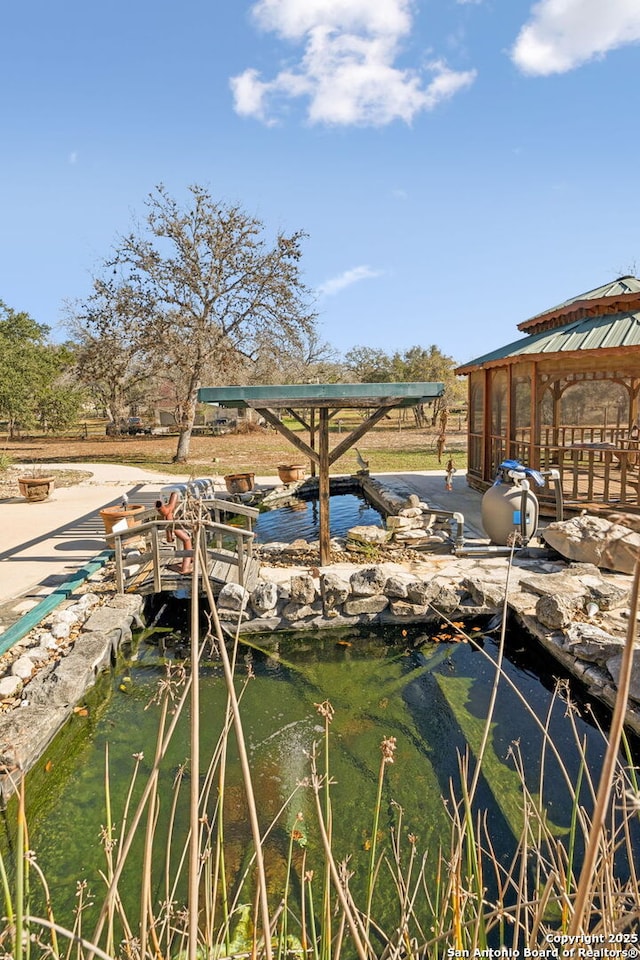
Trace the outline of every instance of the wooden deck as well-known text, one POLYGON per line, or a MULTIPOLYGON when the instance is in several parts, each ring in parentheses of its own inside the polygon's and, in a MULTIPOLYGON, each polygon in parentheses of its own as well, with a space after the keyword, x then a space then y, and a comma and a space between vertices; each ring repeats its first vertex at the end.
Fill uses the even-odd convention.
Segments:
MULTIPOLYGON (((259 574, 259 562, 252 554, 253 531, 250 526, 259 512, 254 508, 221 500, 203 500, 198 503, 199 515, 190 520, 184 517, 174 521, 159 519, 154 508, 136 515, 136 525, 122 529, 115 528, 105 539, 114 550, 118 592, 146 595, 162 592, 191 592, 192 573, 181 574, 179 569, 183 561, 192 557, 193 551, 185 551, 174 535, 171 543, 167 543, 167 535, 172 538, 172 530, 177 527, 188 532, 195 545, 196 529, 204 545, 203 555, 206 559, 206 574, 216 596, 226 583, 238 583, 250 591, 255 587, 259 574), (243 517, 249 529, 221 522, 228 513, 243 517)), ((204 592, 205 586, 201 581, 199 589, 204 592)))

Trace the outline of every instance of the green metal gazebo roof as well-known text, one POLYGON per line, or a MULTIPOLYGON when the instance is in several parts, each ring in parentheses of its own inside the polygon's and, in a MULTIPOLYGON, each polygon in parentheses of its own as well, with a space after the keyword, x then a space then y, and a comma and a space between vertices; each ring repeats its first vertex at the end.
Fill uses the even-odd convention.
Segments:
POLYGON ((396 406, 413 406, 422 402, 427 403, 443 395, 445 384, 436 382, 386 382, 382 383, 283 384, 279 385, 209 387, 201 387, 197 396, 200 402, 238 408, 312 408, 317 407, 350 408, 367 408, 389 404, 396 406))
POLYGON ((501 361, 515 360, 520 357, 527 358, 533 355, 613 348, 640 347, 640 311, 629 312, 583 318, 555 329, 527 336, 457 367, 456 373, 465 374, 476 368, 501 361))
POLYGON ((592 300, 599 300, 606 297, 615 298, 640 293, 640 280, 633 275, 626 275, 604 284, 596 288, 573 297, 524 321, 520 328, 524 327, 549 314, 555 313, 570 307, 574 304, 592 300))

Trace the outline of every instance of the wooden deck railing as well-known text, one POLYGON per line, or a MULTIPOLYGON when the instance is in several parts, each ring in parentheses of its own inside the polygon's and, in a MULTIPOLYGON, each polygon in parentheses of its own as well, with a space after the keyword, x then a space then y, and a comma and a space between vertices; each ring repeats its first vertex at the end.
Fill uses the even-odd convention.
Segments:
MULTIPOLYGON (((492 469, 495 475, 499 463, 507 454, 527 465, 535 464, 541 469, 557 468, 560 472, 564 498, 568 505, 574 504, 611 505, 616 507, 636 509, 640 507, 640 453, 638 440, 623 438, 616 443, 609 440, 599 440, 577 439, 571 442, 555 444, 549 441, 532 448, 528 438, 514 441, 508 447, 504 437, 492 437, 490 447, 492 469)), ((468 477, 486 484, 489 478, 480 474, 479 439, 475 437, 476 445, 470 445, 470 453, 475 450, 475 461, 470 455, 468 477)), ((590 435, 574 428, 576 438, 590 435)), ((567 428, 567 436, 571 436, 567 428)))

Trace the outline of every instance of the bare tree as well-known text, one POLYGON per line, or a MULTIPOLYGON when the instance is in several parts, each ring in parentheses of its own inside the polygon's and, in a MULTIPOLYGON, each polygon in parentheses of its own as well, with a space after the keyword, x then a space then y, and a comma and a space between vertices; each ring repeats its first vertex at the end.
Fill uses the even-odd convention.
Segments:
POLYGON ((88 387, 95 400, 106 410, 112 422, 114 432, 119 432, 132 403, 140 401, 154 372, 140 338, 137 324, 131 321, 139 312, 132 288, 117 282, 112 277, 105 281, 99 278, 94 280, 92 293, 84 303, 66 304, 66 326, 76 342, 76 366, 78 378, 88 387))
POLYGON ((301 280, 299 266, 303 233, 278 234, 271 245, 264 237, 264 225, 237 206, 219 203, 201 186, 193 185, 188 204, 183 208, 160 185, 147 197, 147 216, 142 227, 119 240, 114 257, 106 263, 106 269, 120 277, 119 283, 129 290, 129 322, 136 328, 136 336, 150 362, 160 359, 165 368, 174 368, 180 431, 175 462, 187 461, 198 393, 208 369, 215 368, 222 377, 226 369, 236 364, 238 354, 251 357, 259 339, 267 331, 273 343, 284 349, 312 330, 315 316, 308 306, 308 292, 301 280))

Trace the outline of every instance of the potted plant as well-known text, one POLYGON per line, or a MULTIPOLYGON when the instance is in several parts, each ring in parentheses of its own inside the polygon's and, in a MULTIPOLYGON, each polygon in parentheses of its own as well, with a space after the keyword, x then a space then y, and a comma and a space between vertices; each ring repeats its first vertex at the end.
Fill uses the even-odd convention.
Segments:
POLYGON ((279 477, 282 483, 286 484, 303 480, 307 471, 305 464, 279 464, 277 468, 279 477))
POLYGON ((251 492, 254 487, 254 483, 255 473, 246 472, 224 476, 227 491, 232 494, 241 494, 251 492))
POLYGON ((140 524, 140 518, 136 516, 147 509, 144 504, 134 504, 124 503, 119 505, 102 508, 99 512, 101 518, 105 529, 105 534, 111 534, 116 523, 121 520, 126 520, 128 528, 140 524))
POLYGON ((33 468, 32 473, 18 478, 18 484, 20 493, 27 501, 32 502, 45 501, 53 491, 55 484, 55 478, 50 475, 46 475, 36 468, 33 468))

